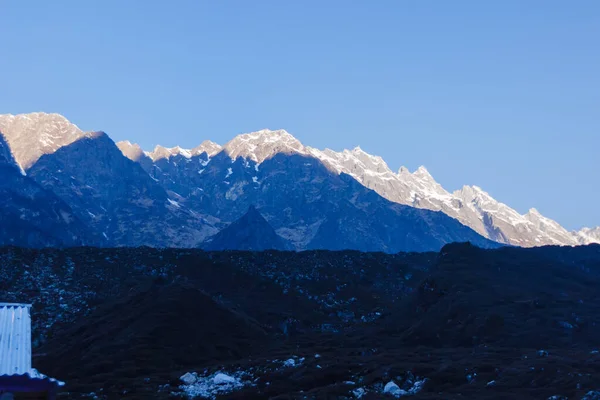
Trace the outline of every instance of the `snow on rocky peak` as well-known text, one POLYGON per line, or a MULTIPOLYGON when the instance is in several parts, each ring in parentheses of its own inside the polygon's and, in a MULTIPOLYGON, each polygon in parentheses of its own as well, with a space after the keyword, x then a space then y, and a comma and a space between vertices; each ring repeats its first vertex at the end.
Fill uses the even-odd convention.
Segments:
POLYGON ((86 134, 76 126, 67 120, 64 116, 57 114, 49 114, 41 112, 15 115, 8 114, 0 115, 0 132, 4 133, 16 160, 25 171, 30 167, 44 154, 51 154, 62 147, 71 144, 86 134))
POLYGON ((259 164, 278 153, 290 154, 305 153, 305 148, 297 139, 284 130, 274 130, 265 129, 258 131, 239 135, 227 143, 223 148, 226 153, 234 160, 240 157, 249 159, 259 164))
POLYGON ((318 159, 328 168, 338 174, 344 173, 349 175, 365 186, 375 191, 383 197, 393 202, 436 211, 441 211, 473 229, 487 238, 503 243, 527 247, 552 244, 571 245, 580 243, 581 239, 576 234, 569 232, 557 223, 534 211, 522 216, 517 211, 498 201, 477 186, 467 186, 453 193, 446 191, 432 176, 423 165, 412 173, 402 166, 396 175, 381 157, 372 155, 357 147, 352 150, 334 151, 329 149, 321 150, 306 146, 284 130, 273 131, 266 129, 260 131, 239 135, 225 145, 224 149, 233 160, 239 157, 251 159, 259 164, 278 153, 305 155, 318 159))
MULTIPOLYGON (((329 169, 338 174, 347 174, 390 201, 420 208, 443 212, 488 238, 499 242, 526 247, 553 244, 568 245, 600 243, 600 228, 582 230, 578 232, 569 232, 556 222, 541 215, 537 210, 533 209, 524 215, 495 199, 477 186, 466 186, 452 194, 446 191, 423 166, 412 173, 402 166, 397 173, 393 172, 382 158, 368 153, 359 147, 338 152, 329 149, 321 150, 305 146, 293 136, 284 130, 264 130, 238 135, 222 147, 212 141, 206 141, 197 147, 190 150, 179 147, 167 148, 158 145, 153 152, 143 152, 140 146, 127 141, 118 143, 119 148, 129 158, 135 161, 146 155, 155 161, 177 155, 189 158, 204 153, 210 157, 223 150, 233 159, 240 157, 251 160, 259 164, 278 153, 297 154, 318 159, 329 169)), ((52 153, 61 147, 72 143, 86 134, 60 114, 32 113, 17 115, 0 115, 0 131, 4 134, 16 161, 26 171, 43 155, 52 153)))
POLYGON ((577 237, 580 244, 586 245, 593 243, 600 243, 600 226, 595 228, 584 228, 577 232, 572 233, 577 237))
POLYGON ((191 150, 192 155, 195 156, 205 153, 210 157, 211 157, 218 153, 222 150, 222 146, 216 143, 209 140, 204 140, 200 145, 196 147, 191 150))
POLYGON ((133 161, 139 161, 146 156, 145 152, 142 149, 137 143, 133 144, 129 141, 121 141, 116 144, 123 154, 125 156, 133 161))
POLYGON ((153 151, 146 153, 153 161, 157 161, 161 159, 169 159, 170 157, 180 155, 186 158, 191 158, 192 154, 191 150, 182 148, 178 146, 170 148, 167 148, 160 145, 157 145, 153 151))
MULTIPOLYGON (((165 159, 168 159, 175 156, 181 156, 187 158, 191 158, 204 153, 207 153, 210 158, 221 151, 221 147, 217 143, 206 140, 192 149, 185 149, 179 146, 171 147, 166 147, 159 145, 156 146, 153 151, 144 152, 144 154, 154 161, 165 159)), ((119 142, 119 147, 124 155, 135 161, 137 161, 129 156, 128 153, 132 151, 137 154, 138 152, 138 147, 141 150, 137 144, 133 145, 128 141, 119 142)))

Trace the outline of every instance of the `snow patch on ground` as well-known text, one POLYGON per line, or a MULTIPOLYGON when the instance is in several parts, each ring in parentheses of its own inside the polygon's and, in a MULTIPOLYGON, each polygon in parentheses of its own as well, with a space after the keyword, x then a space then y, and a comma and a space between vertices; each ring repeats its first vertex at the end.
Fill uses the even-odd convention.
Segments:
POLYGON ((179 203, 178 202, 173 200, 169 198, 167 199, 170 204, 175 207, 179 208, 181 207, 179 203))
POLYGON ((246 184, 246 182, 241 181, 243 182, 237 182, 226 192, 225 196, 227 200, 234 201, 236 200, 244 194, 244 188, 246 184))
POLYGON ((215 399, 219 396, 225 395, 231 393, 249 385, 253 385, 250 380, 250 376, 243 372, 228 373, 222 372, 217 372, 211 375, 205 376, 201 376, 194 372, 188 372, 179 379, 184 383, 178 387, 189 398, 198 398, 215 399))

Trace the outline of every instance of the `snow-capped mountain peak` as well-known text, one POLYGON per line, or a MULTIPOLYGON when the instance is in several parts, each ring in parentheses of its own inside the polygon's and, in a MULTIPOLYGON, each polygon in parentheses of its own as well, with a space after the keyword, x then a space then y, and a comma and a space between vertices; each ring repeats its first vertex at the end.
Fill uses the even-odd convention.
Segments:
MULTIPOLYGON (((205 153, 210 157, 224 150, 231 159, 242 157, 259 164, 279 153, 291 155, 296 154, 317 159, 327 168, 337 174, 347 174, 388 200, 398 203, 445 213, 490 239, 505 243, 523 246, 533 246, 549 244, 573 245, 600 242, 600 228, 569 232, 556 222, 542 215, 534 208, 524 215, 498 201, 478 186, 466 186, 453 193, 446 191, 423 166, 412 173, 403 166, 395 174, 382 158, 368 153, 358 146, 351 150, 335 151, 329 149, 321 150, 306 146, 285 130, 264 130, 238 135, 222 147, 208 140, 191 150, 177 146, 170 148, 158 146, 151 152, 143 152, 139 145, 126 141, 117 144, 123 154, 132 160, 151 164, 158 160, 178 156, 189 158, 205 153)), ((16 162, 26 170, 36 163, 41 156, 54 153, 61 147, 69 145, 83 137, 93 137, 104 133, 85 133, 61 115, 41 113, 15 115, 0 115, 0 130, 4 135, 16 162)), ((194 175, 201 176, 203 170, 199 169, 194 175)), ((199 186, 192 190, 203 190, 199 186)))
POLYGON ((566 235, 569 233, 555 221, 543 216, 536 208, 531 208, 524 216, 526 219, 536 225, 536 227, 546 229, 550 228, 554 230, 561 230, 566 235))
POLYGON ((0 115, 0 130, 5 136, 12 150, 13 155, 21 167, 26 170, 30 167, 44 154, 51 154, 62 147, 71 144, 85 135, 83 131, 60 114, 51 114, 40 112, 14 115, 8 114, 0 115))
POLYGON ((433 179, 433 178, 425 166, 420 166, 414 173, 414 175, 420 178, 425 179, 433 179))
POLYGON ((147 155, 140 146, 136 143, 132 143, 127 140, 116 143, 117 146, 126 157, 134 161, 139 161, 147 155))
POLYGON ((181 156, 188 159, 206 153, 211 157, 221 151, 222 147, 216 143, 209 140, 206 140, 193 149, 188 149, 177 146, 169 148, 160 145, 156 145, 153 151, 149 152, 143 152, 138 144, 133 145, 128 141, 119 142, 118 146, 127 157, 135 161, 141 157, 140 151, 155 162, 164 159, 168 159, 175 156, 181 156), (131 157, 132 154, 134 158, 131 157))
POLYGON ((584 228, 577 232, 572 233, 577 236, 580 244, 600 243, 600 226, 595 228, 584 228))
POLYGON ((489 201, 495 203, 495 200, 486 192, 480 187, 475 185, 470 186, 466 185, 459 190, 454 192, 454 196, 458 197, 462 200, 466 202, 472 201, 476 201, 480 203, 484 203, 489 201))
POLYGON ((195 156, 199 155, 206 152, 208 156, 211 157, 218 153, 222 150, 222 146, 216 143, 209 140, 204 140, 200 145, 196 147, 191 150, 192 155, 195 156))
POLYGON ((224 145, 223 150, 234 160, 240 157, 249 159, 259 164, 278 153, 291 154, 305 154, 306 150, 300 141, 284 130, 275 130, 263 129, 258 131, 239 135, 224 145))
POLYGON ((167 148, 160 145, 157 145, 152 152, 146 154, 154 161, 157 161, 161 159, 168 159, 173 156, 180 155, 186 158, 191 158, 192 154, 191 150, 182 148, 177 146, 171 148, 167 148))

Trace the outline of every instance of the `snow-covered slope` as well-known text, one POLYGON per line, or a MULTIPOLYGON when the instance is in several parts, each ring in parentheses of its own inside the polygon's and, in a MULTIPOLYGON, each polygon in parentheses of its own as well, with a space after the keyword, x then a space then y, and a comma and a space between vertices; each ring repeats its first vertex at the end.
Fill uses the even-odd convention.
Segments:
POLYGON ((49 114, 41 112, 34 113, 14 115, 8 114, 0 115, 0 130, 5 136, 16 160, 25 171, 31 167, 43 154, 51 154, 60 148, 74 142, 86 134, 60 114, 49 114))
MULTIPOLYGON (((170 148, 168 148, 158 145, 155 148, 152 152, 144 153, 154 161, 157 161, 163 159, 168 159, 174 156, 182 156, 189 159, 191 157, 199 155, 203 153, 207 153, 209 157, 220 152, 223 148, 221 146, 209 140, 206 140, 196 147, 192 149, 185 149, 178 146, 170 148)), ((129 141, 117 143, 119 147, 126 147, 132 146, 129 141)), ((123 153, 130 158, 127 154, 123 153)))
MULTIPOLYGON (((305 146, 293 136, 284 130, 263 130, 237 136, 223 147, 224 152, 233 160, 240 157, 251 160, 259 164, 279 153, 288 154, 297 154, 318 159, 329 169, 339 174, 347 174, 388 200, 398 203, 428 210, 441 211, 473 229, 487 238, 503 243, 527 247, 546 245, 573 245, 600 242, 600 229, 589 229, 578 232, 569 232, 558 223, 541 215, 537 210, 531 209, 527 214, 522 215, 507 205, 498 201, 477 186, 466 186, 453 193, 448 192, 433 178, 426 168, 422 166, 412 173, 403 166, 397 173, 393 172, 382 158, 368 154, 359 147, 338 152, 329 149, 321 150, 305 146)), ((177 151, 166 149, 172 154, 177 151)))
POLYGON ((585 228, 575 233, 578 239, 580 244, 600 243, 600 226, 595 228, 585 228))
POLYGON ((259 164, 276 154, 282 153, 285 154, 305 154, 305 148, 297 139, 284 130, 279 130, 273 131, 265 129, 259 131, 236 136, 233 140, 229 141, 224 147, 224 151, 234 160, 240 157, 249 159, 259 164))
POLYGON ((369 155, 357 147, 351 151, 345 150, 339 153, 329 150, 321 151, 310 148, 310 153, 341 173, 348 173, 364 185, 387 199, 398 203, 431 210, 441 211, 473 229, 487 238, 503 243, 527 247, 546 245, 573 245, 600 242, 600 238, 588 235, 585 242, 580 239, 578 234, 568 231, 556 222, 543 216, 535 208, 523 215, 505 204, 501 203, 477 186, 466 186, 453 193, 446 191, 429 173, 425 167, 419 167, 413 174, 403 167, 396 173, 392 172, 385 162, 379 157, 369 155))

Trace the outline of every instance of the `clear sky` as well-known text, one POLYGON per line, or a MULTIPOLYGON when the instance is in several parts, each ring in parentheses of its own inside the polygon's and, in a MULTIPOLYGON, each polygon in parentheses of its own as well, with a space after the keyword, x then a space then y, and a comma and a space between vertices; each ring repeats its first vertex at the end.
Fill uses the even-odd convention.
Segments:
POLYGON ((308 146, 338 150, 357 146, 383 157, 395 171, 403 164, 412 170, 423 164, 443 186, 452 191, 466 184, 478 185, 522 213, 532 206, 571 229, 600 224, 600 0, 408 1, 309 1, 214 1, 190 0, 162 1, 0 0, 0 114, 41 111, 61 113, 85 130, 105 130, 115 141, 129 139, 150 150, 155 144, 192 147, 209 138, 222 144, 237 134, 265 128, 287 130, 308 146))

